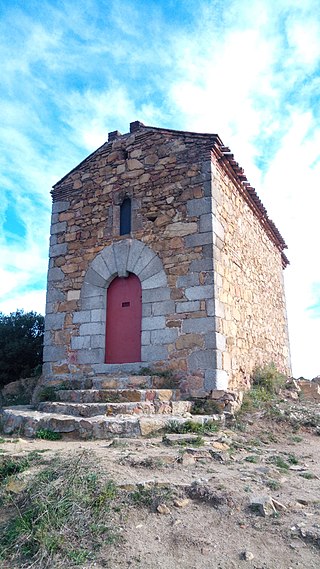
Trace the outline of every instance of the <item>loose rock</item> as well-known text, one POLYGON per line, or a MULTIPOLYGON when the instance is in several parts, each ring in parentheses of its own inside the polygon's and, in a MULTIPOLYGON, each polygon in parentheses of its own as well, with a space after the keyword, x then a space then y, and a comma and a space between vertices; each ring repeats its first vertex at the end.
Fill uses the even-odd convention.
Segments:
POLYGON ((211 445, 214 449, 221 450, 228 450, 230 448, 228 444, 216 441, 215 441, 211 443, 211 445))
POLYGON ((243 554, 243 559, 246 561, 250 561, 254 559, 254 557, 253 553, 249 551, 245 551, 243 554))
POLYGON ((185 499, 175 499, 174 501, 174 505, 179 508, 183 508, 187 506, 189 504, 190 500, 187 498, 183 498, 185 499))
POLYGON ((278 501, 273 498, 271 498, 273 505, 277 511, 283 511, 287 509, 285 505, 278 501))
POLYGON ((157 512, 164 515, 169 515, 171 513, 169 508, 164 504, 159 504, 157 507, 157 512))
POLYGON ((182 457, 182 462, 183 466, 194 465, 196 462, 196 458, 190 454, 188 453, 184 453, 182 457))
POLYGON ((251 498, 250 503, 252 509, 258 512, 264 517, 270 516, 272 515, 277 511, 273 503, 273 501, 271 497, 267 496, 256 496, 251 498))

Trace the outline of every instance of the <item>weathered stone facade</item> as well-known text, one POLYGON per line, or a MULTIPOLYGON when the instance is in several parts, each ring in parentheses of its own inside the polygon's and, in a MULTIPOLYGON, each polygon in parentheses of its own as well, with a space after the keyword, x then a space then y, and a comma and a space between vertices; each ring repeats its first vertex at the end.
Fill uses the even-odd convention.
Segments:
MULTIPOLYGON (((116 276, 138 275, 142 286, 142 302, 141 365, 164 366, 180 372, 186 379, 185 388, 194 395, 202 395, 214 389, 241 386, 255 365, 274 361, 281 370, 288 373, 290 368, 286 314, 282 275, 284 242, 230 153, 217 135, 199 134, 147 127, 137 122, 130 124, 130 134, 110 133, 108 141, 54 186, 48 281, 44 362, 45 379, 49 381, 113 371, 116 366, 105 363, 106 308, 108 286, 116 276), (120 205, 128 196, 132 204, 132 226, 130 235, 120 236, 120 205)), ((132 370, 140 365, 129 365, 115 368, 132 370)))
POLYGON ((218 323, 218 331, 226 338, 226 349, 222 353, 222 368, 230 375, 229 387, 235 387, 245 381, 248 371, 259 365, 274 362, 279 370, 286 374, 290 373, 290 358, 283 278, 283 269, 287 262, 286 257, 279 255, 278 247, 269 235, 260 210, 255 210, 246 198, 246 194, 226 176, 223 166, 217 164, 214 170, 214 186, 219 188, 220 199, 217 205, 216 215, 222 226, 224 235, 222 248, 215 255, 215 293, 219 307, 221 317, 218 323))

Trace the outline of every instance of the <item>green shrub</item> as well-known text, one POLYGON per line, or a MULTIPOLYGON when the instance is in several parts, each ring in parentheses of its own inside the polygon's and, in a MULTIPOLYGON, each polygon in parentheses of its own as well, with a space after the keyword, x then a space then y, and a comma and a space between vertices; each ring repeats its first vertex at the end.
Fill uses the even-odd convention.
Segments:
POLYGON ((276 416, 279 416, 279 411, 271 404, 280 390, 284 386, 286 381, 286 377, 278 371, 273 363, 272 363, 264 367, 256 368, 252 373, 252 385, 250 390, 245 393, 241 409, 242 413, 254 411, 254 410, 263 408, 267 410, 270 417, 276 418, 276 416))
POLYGON ((291 454, 288 454, 288 458, 287 459, 290 464, 294 465, 298 465, 299 461, 297 457, 293 454, 289 453, 291 454))
POLYGON ((9 383, 20 379, 38 375, 41 373, 41 369, 43 348, 44 322, 44 317, 32 311, 27 313, 19 309, 9 315, 5 315, 0 312, 0 388, 9 383))
POLYGON ((219 430, 219 426, 213 421, 209 421, 203 424, 190 420, 188 420, 183 423, 176 421, 170 421, 166 428, 166 432, 171 433, 183 434, 188 433, 194 433, 203 435, 207 433, 216 432, 219 430))
POLYGON ((25 470, 29 467, 30 463, 27 459, 21 460, 9 457, 5 457, 5 460, 2 460, 0 466, 0 482, 4 481, 4 480, 10 476, 15 475, 25 470))
POLYGON ((58 432, 55 432, 49 429, 44 428, 40 428, 36 433, 36 438, 41 439, 54 441, 61 440, 62 436, 62 434, 58 432))
POLYGON ((38 451, 31 451, 27 456, 19 457, 1 457, 0 462, 0 483, 4 482, 8 477, 16 475, 26 470, 31 466, 34 461, 40 460, 39 456, 38 451))
POLYGON ((250 455, 245 458, 246 463, 247 462, 254 463, 258 463, 259 461, 259 457, 255 455, 250 455))
POLYGON ((38 398, 39 402, 44 401, 55 401, 57 400, 57 396, 56 391, 57 391, 57 387, 53 386, 45 386, 39 391, 38 398))
POLYGON ((274 363, 271 363, 263 367, 259 367, 255 368, 252 374, 252 385, 254 389, 260 388, 261 391, 272 395, 279 393, 280 389, 284 386, 287 378, 282 374, 278 371, 274 363))
POLYGON ((193 400, 192 405, 191 413, 194 415, 206 415, 221 414, 221 407, 220 407, 218 402, 213 400, 207 399, 196 399, 198 400, 193 400))
POLYGON ((136 490, 135 490, 129 494, 129 498, 133 504, 150 508, 153 511, 155 511, 158 505, 168 502, 168 500, 172 498, 172 490, 168 487, 160 487, 155 484, 150 485, 142 486, 139 485, 136 490))
POLYGON ((269 460, 278 468, 282 469, 283 470, 288 470, 289 468, 289 464, 280 456, 271 456, 269 460))
POLYGON ((191 438, 187 438, 175 440, 174 441, 169 439, 166 435, 164 435, 162 440, 163 444, 164 444, 168 446, 190 446, 199 447, 203 446, 204 442, 203 438, 199 435, 195 437, 191 438))
POLYGON ((308 480, 317 478, 317 476, 310 472, 304 472, 300 474, 300 476, 306 479, 308 479, 308 480))
POLYGON ((44 401, 60 401, 59 396, 58 391, 63 391, 71 389, 67 382, 61 382, 63 383, 52 385, 45 385, 41 387, 38 394, 37 399, 39 402, 44 401))
POLYGON ((268 479, 266 483, 267 487, 274 491, 279 490, 281 486, 281 485, 278 481, 273 479, 268 479))
POLYGON ((294 434, 291 438, 292 442, 297 443, 299 443, 303 441, 303 437, 295 435, 294 434))

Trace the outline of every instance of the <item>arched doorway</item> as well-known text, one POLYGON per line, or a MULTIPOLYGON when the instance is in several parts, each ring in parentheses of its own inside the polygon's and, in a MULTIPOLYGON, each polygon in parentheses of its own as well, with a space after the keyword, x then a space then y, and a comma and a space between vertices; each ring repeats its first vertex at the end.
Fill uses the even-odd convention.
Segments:
POLYGON ((138 277, 132 273, 127 277, 117 277, 113 280, 108 288, 107 295, 106 343, 106 355, 105 359, 106 363, 131 363, 141 361, 141 330, 142 308, 142 296, 141 283, 138 277))

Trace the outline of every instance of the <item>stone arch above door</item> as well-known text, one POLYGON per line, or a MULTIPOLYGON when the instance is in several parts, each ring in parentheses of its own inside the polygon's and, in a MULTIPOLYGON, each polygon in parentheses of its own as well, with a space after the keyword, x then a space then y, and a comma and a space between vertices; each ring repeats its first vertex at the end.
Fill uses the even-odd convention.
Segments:
POLYGON ((133 239, 124 239, 104 248, 92 261, 85 275, 80 298, 88 296, 94 296, 98 288, 106 288, 115 276, 125 277, 130 272, 138 276, 142 284, 142 289, 149 289, 161 287, 167 285, 167 279, 164 271, 162 262, 156 253, 149 247, 140 241, 133 239))
POLYGON ((91 262, 85 275, 80 296, 80 310, 73 314, 73 323, 80 324, 78 335, 73 337, 71 341, 71 348, 77 352, 77 362, 83 364, 103 364, 105 355, 106 300, 108 286, 116 276, 125 277, 131 272, 140 278, 142 290, 142 362, 162 361, 168 359, 168 344, 174 342, 179 332, 175 329, 166 329, 166 316, 174 311, 174 301, 170 299, 170 291, 161 259, 152 249, 140 241, 133 239, 124 239, 104 248, 91 262))

